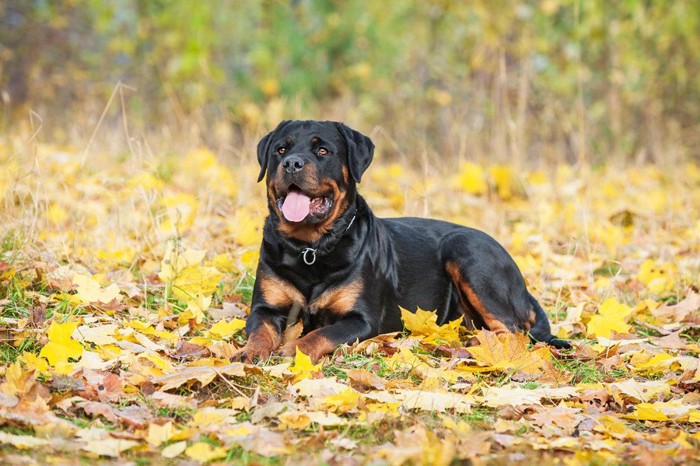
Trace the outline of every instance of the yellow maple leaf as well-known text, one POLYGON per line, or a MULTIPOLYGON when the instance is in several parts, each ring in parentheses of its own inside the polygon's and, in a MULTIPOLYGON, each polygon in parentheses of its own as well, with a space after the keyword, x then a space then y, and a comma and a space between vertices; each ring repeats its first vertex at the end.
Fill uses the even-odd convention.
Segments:
POLYGON ((287 428, 296 430, 303 429, 307 427, 312 423, 311 419, 307 413, 296 411, 288 411, 278 416, 278 419, 281 423, 281 425, 287 428))
POLYGON ((422 360, 408 348, 402 347, 390 357, 385 359, 385 363, 390 367, 400 369, 408 369, 414 371, 420 371, 433 369, 434 368, 422 360))
POLYGON ((78 322, 68 322, 61 324, 53 321, 47 332, 48 342, 41 350, 39 356, 45 357, 51 366, 56 366, 61 363, 67 363, 69 358, 77 359, 82 355, 83 349, 79 342, 73 340, 71 336, 78 326, 78 322))
POLYGON ((175 242, 170 242, 161 264, 161 270, 158 275, 170 288, 175 297, 184 301, 187 305, 187 311, 191 312, 194 319, 200 324, 203 319, 204 313, 210 306, 213 293, 217 288, 223 274, 214 267, 201 265, 205 255, 205 251, 191 249, 187 249, 175 242))
POLYGON ((120 290, 116 284, 112 284, 104 288, 94 279, 85 275, 75 273, 72 278, 72 283, 76 288, 77 292, 75 296, 80 302, 87 304, 95 302, 108 303, 114 300, 120 300, 120 290))
POLYGON ((224 253, 216 255, 211 261, 211 264, 215 267, 222 272, 232 272, 236 270, 235 263, 234 259, 227 254, 224 253))
POLYGON ((516 369, 528 374, 539 374, 545 366, 549 364, 551 354, 548 348, 540 348, 531 352, 527 350, 528 337, 519 333, 514 334, 508 333, 500 335, 486 330, 481 330, 475 335, 481 345, 469 347, 469 351, 476 360, 492 370, 516 369))
POLYGON ((623 439, 635 435, 634 431, 630 431, 624 423, 620 421, 617 417, 609 415, 603 415, 598 418, 599 424, 594 426, 593 430, 606 434, 611 437, 619 439, 623 439))
POLYGON ((209 444, 204 442, 198 442, 185 449, 185 454, 193 460, 203 463, 216 459, 225 457, 227 454, 227 449, 220 447, 213 447, 209 444))
POLYGON ((205 315, 205 311, 209 309, 212 299, 212 297, 208 295, 199 295, 199 294, 194 297, 185 299, 184 300, 187 306, 185 311, 181 313, 178 320, 180 321, 188 315, 187 320, 182 322, 183 323, 193 318, 197 323, 201 323, 203 320, 205 315))
POLYGON ((166 251, 161 262, 161 269, 157 276, 164 282, 169 283, 176 279, 178 273, 188 266, 196 265, 202 262, 206 254, 206 251, 185 248, 179 243, 175 241, 167 242, 166 251))
POLYGON ((648 290, 654 293, 663 293, 672 291, 675 286, 675 280, 674 276, 677 271, 677 267, 673 264, 669 263, 657 263, 651 259, 646 259, 641 265, 637 278, 646 286, 648 290))
POLYGON ((442 326, 437 325, 437 314, 434 312, 426 311, 419 309, 414 313, 405 309, 401 308, 401 317, 404 323, 404 326, 413 336, 429 343, 459 343, 459 330, 461 323, 461 319, 457 319, 442 326))
POLYGON ((197 296, 202 296, 211 295, 216 289, 221 279, 222 275, 215 267, 209 267, 198 265, 191 265, 180 270, 174 280, 170 282, 174 295, 178 298, 184 300, 191 299, 197 296))
POLYGON ((313 364, 309 356, 300 351, 297 346, 293 365, 289 367, 290 372, 294 374, 293 382, 295 383, 303 379, 310 378, 312 374, 316 373, 321 371, 322 363, 313 364))
POLYGON ((32 353, 24 351, 20 359, 26 366, 28 370, 34 370, 38 372, 45 372, 49 370, 49 366, 46 359, 37 356, 32 353))
POLYGON ((22 395, 28 391, 32 384, 27 384, 33 374, 33 371, 28 371, 24 369, 19 361, 16 361, 6 368, 5 373, 5 381, 0 386, 0 392, 12 396, 18 396, 22 395))
POLYGON ((351 388, 349 388, 338 394, 330 395, 324 398, 323 402, 332 412, 343 413, 353 410, 357 408, 360 400, 360 394, 351 388))
POLYGON ((221 320, 213 325, 212 326, 209 331, 211 334, 219 338, 227 337, 231 336, 237 332, 245 327, 245 320, 238 318, 234 318, 229 321, 221 320))
POLYGON ((602 337, 609 338, 612 332, 625 333, 629 333, 629 326, 626 322, 627 318, 632 314, 633 310, 628 306, 622 303, 619 303, 615 297, 610 297, 600 305, 597 315, 592 316, 587 325, 587 334, 602 337))
POLYGON ((654 404, 650 403, 640 403, 636 407, 635 411, 631 413, 623 415, 621 417, 629 419, 652 421, 666 421, 670 419, 660 410, 656 408, 654 404))
POLYGON ((672 364, 676 362, 679 359, 668 353, 659 353, 654 355, 646 361, 634 365, 634 371, 651 375, 656 375, 666 373, 672 364))

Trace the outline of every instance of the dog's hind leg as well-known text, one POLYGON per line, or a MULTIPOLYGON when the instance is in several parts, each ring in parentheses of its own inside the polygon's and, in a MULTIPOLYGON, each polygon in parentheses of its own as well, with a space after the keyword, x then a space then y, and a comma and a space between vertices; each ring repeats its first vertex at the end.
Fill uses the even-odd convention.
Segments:
POLYGON ((441 259, 447 273, 451 279, 460 298, 461 309, 465 316, 465 320, 469 321, 477 328, 485 328, 499 334, 509 332, 525 332, 538 341, 552 342, 553 346, 564 346, 551 335, 546 314, 527 290, 525 281, 517 266, 505 249, 492 238, 484 233, 473 229, 464 229, 453 232, 442 240, 440 247, 441 259))

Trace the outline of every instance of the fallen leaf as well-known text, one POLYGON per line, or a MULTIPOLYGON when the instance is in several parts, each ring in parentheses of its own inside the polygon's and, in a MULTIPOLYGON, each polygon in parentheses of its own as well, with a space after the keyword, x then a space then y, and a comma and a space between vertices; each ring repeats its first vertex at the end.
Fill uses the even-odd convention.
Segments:
POLYGON ((55 367, 61 363, 66 363, 70 358, 77 359, 82 355, 83 349, 79 342, 72 339, 72 335, 78 326, 78 322, 72 322, 60 323, 53 321, 47 332, 48 342, 40 351, 39 356, 46 358, 50 365, 55 367))
POLYGON ((460 343, 459 330, 462 319, 460 318, 441 326, 437 326, 437 313, 426 311, 419 309, 414 313, 402 308, 401 309, 401 318, 404 324, 405 329, 409 331, 411 335, 426 342, 435 344, 440 343, 460 343))
POLYGON ((489 370, 518 370, 528 374, 540 374, 549 361, 551 356, 548 348, 540 348, 531 352, 527 350, 528 339, 525 335, 518 333, 514 334, 510 333, 501 335, 481 329, 475 336, 481 345, 469 347, 469 351, 475 359, 489 370))
POLYGON ((120 292, 119 287, 115 284, 111 284, 104 288, 95 280, 91 277, 75 273, 73 273, 72 282, 76 288, 77 292, 75 296, 81 303, 89 304, 94 302, 107 303, 120 300, 120 292))
POLYGON ((293 380, 295 383, 303 379, 311 377, 312 375, 321 371, 322 363, 314 365, 311 361, 310 357, 302 352, 301 352, 297 346, 296 351, 296 355, 294 359, 294 363, 289 367, 289 371, 295 376, 293 380))
POLYGON ((624 333, 628 333, 630 328, 626 321, 631 315, 633 311, 629 306, 619 303, 615 297, 609 298, 600 305, 597 315, 592 316, 587 325, 587 334, 599 337, 610 338, 612 332, 624 333))
POLYGON ((91 440, 81 447, 82 450, 101 456, 118 457, 124 452, 139 445, 139 442, 131 440, 108 438, 107 439, 91 440))
POLYGON ((187 441, 181 441, 170 444, 161 450, 161 454, 163 457, 171 459, 176 457, 183 453, 187 447, 187 441))
POLYGON ((161 390, 166 391, 180 386, 191 381, 196 381, 200 382, 202 386, 206 386, 220 374, 239 377, 245 377, 245 372, 244 365, 240 363, 233 363, 226 366, 216 368, 207 366, 199 367, 181 367, 176 369, 173 373, 151 379, 152 383, 162 385, 161 390))
POLYGON ((227 452, 226 448, 214 447, 207 443, 203 442, 198 442, 185 449, 185 454, 190 458, 201 463, 205 463, 215 459, 226 457, 227 452))

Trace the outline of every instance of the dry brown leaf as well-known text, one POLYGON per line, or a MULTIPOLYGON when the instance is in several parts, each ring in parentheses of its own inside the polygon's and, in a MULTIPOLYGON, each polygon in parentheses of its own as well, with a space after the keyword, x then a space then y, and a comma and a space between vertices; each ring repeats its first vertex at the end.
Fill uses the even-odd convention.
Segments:
POLYGON ((219 367, 201 366, 177 368, 175 372, 160 377, 152 378, 151 383, 162 385, 161 390, 166 391, 180 386, 191 381, 199 381, 203 387, 212 382, 219 374, 238 377, 245 377, 245 368, 243 363, 233 363, 226 366, 219 367))
POLYGON ((356 370, 350 370, 346 371, 353 387, 358 390, 376 389, 383 390, 386 385, 386 381, 373 373, 363 369, 358 369, 356 370))

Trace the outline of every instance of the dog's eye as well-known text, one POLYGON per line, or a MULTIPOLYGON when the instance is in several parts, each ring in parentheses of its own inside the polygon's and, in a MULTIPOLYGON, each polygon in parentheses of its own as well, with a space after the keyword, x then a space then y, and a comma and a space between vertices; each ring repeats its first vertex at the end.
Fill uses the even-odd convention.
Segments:
POLYGON ((285 147, 281 147, 277 149, 278 154, 283 155, 286 153, 287 149, 285 147))
POLYGON ((325 156, 329 154, 329 151, 325 148, 322 147, 318 149, 318 155, 323 156, 325 156))

